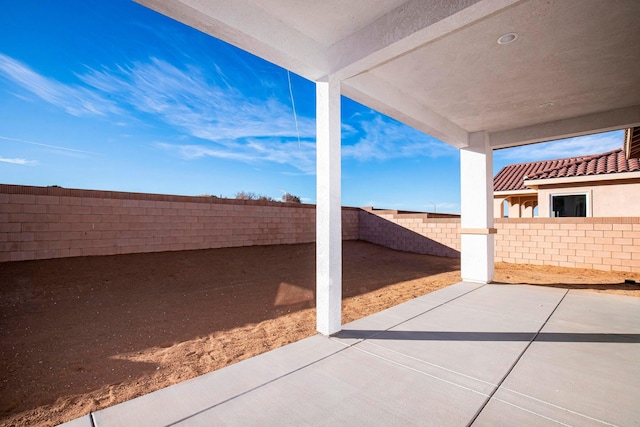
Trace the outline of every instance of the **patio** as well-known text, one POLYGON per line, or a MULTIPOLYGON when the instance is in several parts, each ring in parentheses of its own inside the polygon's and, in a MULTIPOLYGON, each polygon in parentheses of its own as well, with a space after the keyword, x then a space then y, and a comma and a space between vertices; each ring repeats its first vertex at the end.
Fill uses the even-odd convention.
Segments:
POLYGON ((201 377, 126 402, 65 424, 69 426, 250 425, 517 425, 638 425, 640 421, 640 364, 640 299, 581 291, 523 285, 488 285, 462 282, 346 325, 341 332, 331 337, 317 335, 201 377))
POLYGON ((341 330, 341 96, 349 98, 460 149, 460 248, 462 280, 489 284, 494 277, 495 235, 493 208, 493 150, 640 126, 640 80, 637 72, 639 28, 634 22, 640 8, 636 0, 617 1, 614 8, 609 1, 511 0, 474 0, 458 2, 409 0, 295 2, 283 0, 234 2, 189 0, 135 0, 149 8, 264 59, 316 83, 316 287, 317 331, 329 337, 341 330))

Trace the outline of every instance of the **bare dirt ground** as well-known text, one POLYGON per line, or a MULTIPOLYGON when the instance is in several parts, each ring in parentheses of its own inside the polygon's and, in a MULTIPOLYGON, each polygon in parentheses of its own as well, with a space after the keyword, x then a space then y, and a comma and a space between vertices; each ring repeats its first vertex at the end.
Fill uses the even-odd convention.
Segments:
MULTIPOLYGON (((314 244, 303 244, 44 260, 0 264, 0 369, 2 376, 0 387, 0 425, 55 425, 225 366, 315 334, 314 290, 315 276, 314 244)), ((352 241, 344 244, 343 280, 344 284, 343 322, 348 322, 460 281, 459 260, 399 252, 362 242, 352 241)), ((498 264, 496 268, 496 283, 524 283, 585 289, 640 297, 640 287, 623 283, 625 279, 640 280, 640 275, 559 268, 498 264)))

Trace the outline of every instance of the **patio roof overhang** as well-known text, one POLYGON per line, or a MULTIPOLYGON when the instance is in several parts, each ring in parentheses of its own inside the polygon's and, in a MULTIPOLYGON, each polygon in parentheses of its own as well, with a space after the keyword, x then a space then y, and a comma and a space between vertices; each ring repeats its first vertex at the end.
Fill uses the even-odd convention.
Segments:
POLYGON ((627 159, 638 158, 640 159, 640 127, 636 127, 632 128, 625 129, 624 145, 624 149, 625 153, 627 159))
POLYGON ((459 148, 467 147, 470 133, 484 131, 489 132, 491 148, 501 148, 640 125, 640 27, 636 24, 640 3, 636 0, 495 0, 437 1, 433 0, 337 0, 313 1, 276 0, 137 0, 142 4, 314 81, 334 75, 340 80, 342 94, 459 148), (500 45, 499 38, 508 33, 518 34, 513 42, 500 45))
POLYGON ((493 232, 492 150, 555 139, 640 126, 640 27, 636 25, 640 4, 637 0, 465 0, 323 0, 136 0, 146 6, 316 82, 317 216, 317 329, 328 336, 341 329, 340 120, 340 98, 341 94, 461 149, 461 272, 463 280, 487 283, 492 280, 494 253, 493 232))

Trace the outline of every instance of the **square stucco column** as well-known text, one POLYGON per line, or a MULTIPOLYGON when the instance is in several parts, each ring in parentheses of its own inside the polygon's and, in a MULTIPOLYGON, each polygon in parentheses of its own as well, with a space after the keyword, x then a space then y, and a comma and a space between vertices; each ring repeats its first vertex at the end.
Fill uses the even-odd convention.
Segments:
POLYGON ((316 82, 316 112, 317 200, 316 223, 316 299, 317 331, 324 335, 331 335, 341 330, 342 268, 341 193, 341 139, 340 106, 340 81, 330 77, 325 81, 316 82))
POLYGON ((509 206, 509 210, 508 212, 509 218, 520 218, 521 216, 521 211, 522 207, 521 205, 520 198, 518 197, 512 197, 510 200, 509 206))
POLYGON ((493 214, 493 181, 492 150, 489 143, 489 135, 485 132, 476 132, 470 135, 468 148, 460 149, 461 182, 461 272, 462 280, 483 283, 488 283, 493 280, 494 272, 494 236, 495 232, 493 214))

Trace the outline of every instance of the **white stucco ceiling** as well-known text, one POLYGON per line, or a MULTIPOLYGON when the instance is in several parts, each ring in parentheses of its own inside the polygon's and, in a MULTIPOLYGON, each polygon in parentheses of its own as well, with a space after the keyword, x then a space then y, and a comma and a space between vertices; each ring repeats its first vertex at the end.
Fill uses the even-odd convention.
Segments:
POLYGON ((312 80, 320 80, 333 73, 342 80, 342 90, 345 95, 458 147, 466 147, 470 133, 484 131, 489 133, 492 146, 497 148, 640 125, 640 27, 636 22, 640 12, 640 0, 350 0, 139 0, 143 4, 312 80), (512 44, 498 45, 497 38, 511 31, 519 35, 512 44))
POLYGON ((375 1, 375 7, 368 7, 372 4, 372 0, 348 0, 348 7, 344 7, 345 2, 325 1, 275 0, 256 0, 252 2, 267 13, 277 17, 286 25, 303 33, 323 46, 328 47, 357 31, 404 3, 407 0, 381 0, 375 1), (318 25, 318 18, 325 19, 330 19, 331 25, 318 25))

